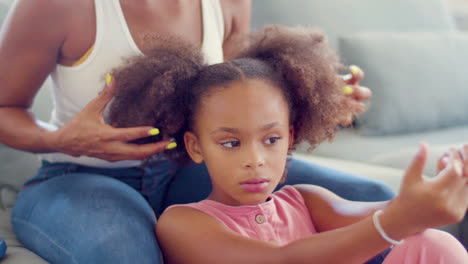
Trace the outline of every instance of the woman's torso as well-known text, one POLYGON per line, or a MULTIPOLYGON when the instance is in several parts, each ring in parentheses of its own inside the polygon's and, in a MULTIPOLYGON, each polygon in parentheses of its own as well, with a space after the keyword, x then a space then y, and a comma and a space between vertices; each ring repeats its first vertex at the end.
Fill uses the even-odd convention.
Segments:
MULTIPOLYGON (((63 125, 75 115, 91 100, 95 98, 104 85, 104 77, 108 72, 124 63, 126 57, 141 55, 150 47, 145 44, 145 37, 149 34, 165 34, 176 35, 201 47, 209 64, 223 61, 224 22, 219 0, 183 1, 150 1, 88 0, 80 2, 79 7, 75 7, 77 15, 72 18, 72 31, 62 47, 59 62, 51 74, 53 85, 52 91, 54 106, 50 122, 53 126, 58 127, 63 125), (84 59, 82 54, 87 54, 84 59), (73 65, 78 61, 79 65, 73 65)), ((43 159, 52 162, 71 162, 89 166, 102 167, 126 167, 139 165, 140 161, 131 161, 111 162, 89 157, 74 157, 61 153, 42 154, 43 159)))

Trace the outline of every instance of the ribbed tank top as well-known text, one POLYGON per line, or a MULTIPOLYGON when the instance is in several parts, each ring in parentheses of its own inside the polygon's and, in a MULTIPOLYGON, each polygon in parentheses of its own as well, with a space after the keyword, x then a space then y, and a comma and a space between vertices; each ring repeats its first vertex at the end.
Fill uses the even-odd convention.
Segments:
MULTIPOLYGON (((96 36, 93 48, 87 59, 77 66, 71 66, 57 65, 51 74, 52 84, 52 95, 54 106, 49 124, 57 128, 62 126, 85 107, 87 103, 97 96, 99 92, 103 89, 105 76, 109 72, 123 63, 125 58, 142 54, 132 37, 123 13, 119 0, 95 0, 96 20, 96 36)), ((201 0, 203 30, 202 51, 208 64, 223 62, 223 55, 224 25, 223 16, 219 0, 201 0)), ((138 166, 141 161, 126 161, 112 162, 85 156, 75 157, 61 153, 40 154, 42 159, 52 162, 70 162, 88 166, 107 168, 116 168, 138 166)))

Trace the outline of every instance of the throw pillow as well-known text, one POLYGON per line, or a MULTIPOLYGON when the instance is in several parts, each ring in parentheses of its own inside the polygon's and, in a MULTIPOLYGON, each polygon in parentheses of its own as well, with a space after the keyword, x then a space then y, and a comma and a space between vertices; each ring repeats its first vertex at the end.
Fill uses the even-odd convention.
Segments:
POLYGON ((346 59, 345 63, 358 65, 363 68, 366 74, 362 84, 371 88, 374 93, 368 111, 357 120, 357 125, 361 127, 365 135, 385 135, 403 133, 418 132, 468 124, 468 34, 460 33, 372 33, 368 32, 340 37, 339 42, 341 55, 346 59))

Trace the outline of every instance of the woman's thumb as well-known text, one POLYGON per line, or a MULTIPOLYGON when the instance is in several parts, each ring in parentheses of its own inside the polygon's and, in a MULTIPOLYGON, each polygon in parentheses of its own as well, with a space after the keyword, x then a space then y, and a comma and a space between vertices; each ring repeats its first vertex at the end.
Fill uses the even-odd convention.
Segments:
POLYGON ((423 172, 428 156, 428 149, 427 144, 423 143, 422 143, 419 148, 418 152, 413 159, 406 171, 403 180, 402 184, 405 185, 420 181, 422 178, 423 172))

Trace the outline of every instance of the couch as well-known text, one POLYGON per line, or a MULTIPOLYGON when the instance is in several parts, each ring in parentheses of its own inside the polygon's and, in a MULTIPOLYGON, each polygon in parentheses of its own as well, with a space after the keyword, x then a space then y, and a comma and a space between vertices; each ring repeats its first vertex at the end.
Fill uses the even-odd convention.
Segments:
MULTIPOLYGON (((439 31, 444 32, 455 31, 454 26, 442 1, 430 0, 403 0, 399 1, 369 0, 329 0, 325 1, 297 0, 288 1, 276 0, 254 0, 253 5, 253 16, 252 27, 256 28, 267 23, 280 23, 290 25, 317 25, 324 29, 330 37, 332 43, 338 50, 342 34, 362 30, 386 30, 399 32, 412 30, 439 31), (392 21, 379 21, 383 18, 399 17, 392 21), (413 26, 406 25, 405 19, 413 21, 413 26), (338 23, 338 18, 347 18, 338 23), (370 22, 362 24, 362 20, 367 20, 370 22), (385 14, 378 13, 384 9, 385 14)), ((446 149, 448 145, 457 144, 464 141, 463 135, 468 135, 467 127, 455 127, 444 130, 425 131, 421 133, 405 133, 401 132, 382 135, 375 135, 365 130, 365 125, 358 122, 355 128, 347 129, 339 133, 332 144, 324 143, 311 154, 305 151, 308 146, 303 146, 295 153, 296 157, 385 182, 398 192, 401 177, 410 157, 415 151, 418 142, 425 141, 438 146, 432 149, 430 167, 434 167, 434 155, 446 149)), ((12 232, 9 217, 18 191, 25 180, 32 176, 40 163, 34 155, 12 149, 0 144, 0 237, 4 238, 8 246, 7 254, 1 263, 48 263, 22 246, 12 232)), ((42 120, 48 120, 52 106, 48 88, 50 84, 48 79, 37 96, 31 110, 42 120)), ((461 225, 443 227, 460 239, 464 239, 461 225)), ((0 1, 0 22, 6 10, 10 1, 0 1)), ((370 69, 363 67, 369 79, 372 75, 370 69)), ((356 63, 362 67, 362 63, 353 60, 349 63, 356 63)), ((378 87, 370 83, 373 89, 378 87)), ((463 230, 468 230, 466 225, 463 230)))

